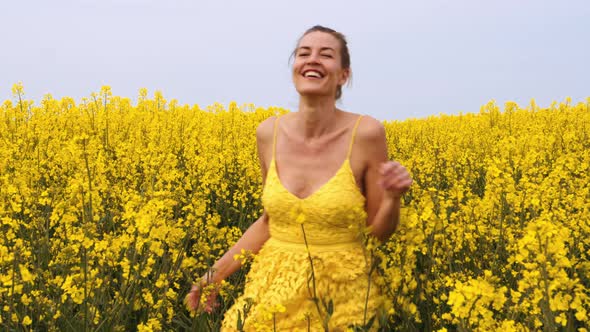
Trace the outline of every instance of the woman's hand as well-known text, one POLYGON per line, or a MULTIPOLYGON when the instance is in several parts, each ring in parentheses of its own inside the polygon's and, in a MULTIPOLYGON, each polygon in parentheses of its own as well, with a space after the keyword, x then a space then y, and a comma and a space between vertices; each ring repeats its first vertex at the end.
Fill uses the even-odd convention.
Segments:
POLYGON ((219 286, 215 283, 207 283, 204 279, 198 284, 194 284, 191 289, 191 290, 186 296, 184 301, 186 306, 187 310, 192 311, 199 313, 201 312, 212 313, 214 309, 220 305, 217 300, 217 296, 219 291, 219 286), (202 297, 206 298, 203 305, 202 301, 202 297))
POLYGON ((246 250, 256 254, 268 239, 270 236, 268 228, 268 216, 264 212, 263 215, 247 229, 235 245, 223 255, 199 281, 194 285, 184 299, 184 303, 188 311, 204 312, 211 313, 218 307, 217 296, 224 282, 224 280, 240 268, 241 262, 234 259, 236 254, 240 254, 242 250, 246 250))
POLYGON ((407 170, 399 163, 395 161, 382 162, 379 168, 380 177, 378 183, 385 191, 385 197, 392 199, 399 199, 403 193, 405 193, 410 187, 413 181, 407 170))

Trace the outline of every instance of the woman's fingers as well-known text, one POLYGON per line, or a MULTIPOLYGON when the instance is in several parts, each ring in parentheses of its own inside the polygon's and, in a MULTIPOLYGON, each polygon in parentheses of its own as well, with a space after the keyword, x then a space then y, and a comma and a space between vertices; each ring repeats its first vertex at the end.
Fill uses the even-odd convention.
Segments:
POLYGON ((193 311, 199 312, 201 310, 206 312, 211 313, 220 305, 217 300, 218 289, 214 287, 204 289, 197 285, 193 285, 190 292, 186 295, 185 300, 185 304, 188 310, 193 311), (203 304, 201 304, 201 299, 204 294, 207 297, 203 304))
POLYGON ((378 181, 378 183, 384 190, 391 191, 396 194, 400 194, 408 190, 412 183, 412 180, 407 170, 400 163, 393 161, 389 161, 381 164, 379 170, 380 174, 380 178, 378 181))
POLYGON ((204 310, 208 313, 212 313, 218 306, 219 308, 219 303, 217 300, 217 290, 215 289, 216 290, 211 290, 208 295, 207 298, 206 304, 204 310))
POLYGON ((185 296, 185 298, 184 302, 187 309, 188 310, 190 311, 194 311, 196 308, 196 302, 194 298, 194 294, 192 290, 185 296))

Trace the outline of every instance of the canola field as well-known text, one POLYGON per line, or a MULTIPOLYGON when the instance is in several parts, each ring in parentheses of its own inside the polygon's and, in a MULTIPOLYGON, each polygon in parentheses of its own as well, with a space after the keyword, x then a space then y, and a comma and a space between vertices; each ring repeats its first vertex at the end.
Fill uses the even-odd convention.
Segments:
MULTIPOLYGON (((241 292, 249 262, 243 256, 245 267, 224 283, 220 293, 220 307, 212 314, 190 314, 182 304, 192 282, 206 271, 260 214, 261 178, 255 143, 255 127, 265 119, 288 109, 216 104, 205 108, 180 104, 156 92, 152 97, 142 88, 136 105, 128 98, 114 96, 108 86, 78 102, 66 97, 58 100, 48 95, 37 103, 27 99, 21 84, 13 86, 13 97, 0 105, 0 327, 7 331, 218 331, 225 310, 241 292)), ((542 109, 532 101, 528 106, 490 102, 472 113, 385 122, 390 158, 401 162, 410 172, 415 182, 403 200, 403 215, 397 232, 384 245, 366 242, 378 261, 376 269, 389 300, 386 310, 373 317, 372 324, 388 331, 588 331, 590 303, 590 98, 582 102, 563 101, 542 109)))

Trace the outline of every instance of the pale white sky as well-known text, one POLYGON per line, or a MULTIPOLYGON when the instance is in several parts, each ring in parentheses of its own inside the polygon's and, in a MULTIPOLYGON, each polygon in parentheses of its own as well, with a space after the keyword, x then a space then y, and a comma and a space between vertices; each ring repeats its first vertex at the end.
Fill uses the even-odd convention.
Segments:
POLYGON ((136 99, 139 88, 146 87, 151 93, 160 89, 166 98, 204 107, 215 102, 253 103, 260 106, 279 106, 297 110, 297 95, 290 81, 289 56, 300 33, 318 23, 339 30, 348 37, 352 60, 353 78, 352 86, 344 89, 340 107, 352 112, 368 114, 382 120, 400 120, 443 113, 478 112, 481 105, 494 98, 500 105, 509 99, 526 106, 533 97, 542 107, 570 96, 576 102, 590 96, 590 1, 503 0, 489 1, 460 0, 452 1, 386 1, 302 0, 298 1, 244 0, 191 1, 161 0, 63 0, 43 1, 22 0, 0 2, 2 41, 0 52, 0 101, 11 98, 10 88, 14 82, 22 81, 28 98, 39 101, 46 92, 57 98, 70 95, 78 100, 100 90, 101 85, 111 85, 114 94, 136 99))

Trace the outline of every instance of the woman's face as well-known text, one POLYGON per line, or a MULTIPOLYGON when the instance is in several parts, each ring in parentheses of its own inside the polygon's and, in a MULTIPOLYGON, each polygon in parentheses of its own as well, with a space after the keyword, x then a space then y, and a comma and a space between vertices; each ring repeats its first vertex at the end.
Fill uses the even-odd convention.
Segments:
POLYGON ((345 84, 349 75, 349 69, 343 69, 341 65, 340 42, 329 33, 314 31, 302 37, 295 52, 295 58, 293 66, 293 81, 296 89, 300 95, 313 96, 330 96, 335 97, 337 87, 345 84))

